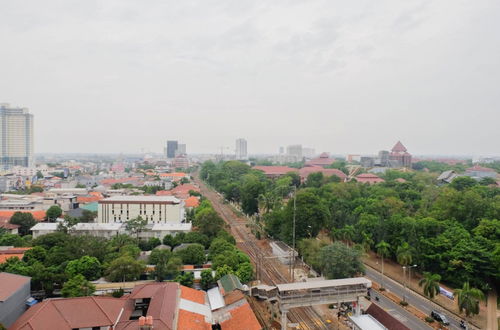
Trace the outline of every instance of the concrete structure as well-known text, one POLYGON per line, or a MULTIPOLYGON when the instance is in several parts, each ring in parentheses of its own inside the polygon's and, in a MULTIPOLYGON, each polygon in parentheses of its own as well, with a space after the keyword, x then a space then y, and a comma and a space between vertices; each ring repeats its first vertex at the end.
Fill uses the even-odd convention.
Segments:
POLYGON ((141 216, 142 218, 147 220, 148 224, 180 223, 185 219, 184 210, 184 202, 172 196, 116 196, 105 199, 99 201, 98 215, 97 222, 101 223, 122 222, 141 216))
POLYGON ((244 160, 248 159, 247 148, 247 141, 245 140, 246 139, 240 138, 236 140, 235 153, 236 160, 244 160))
POLYGON ((286 153, 288 156, 292 156, 295 157, 300 160, 301 158, 302 160, 303 154, 302 145, 288 145, 286 149, 286 153))
POLYGON ((406 148, 399 140, 392 149, 390 154, 389 155, 389 160, 391 161, 392 167, 406 167, 411 168, 412 160, 412 155, 408 153, 406 148))
POLYGON ((316 157, 316 152, 314 148, 307 147, 303 147, 302 150, 302 156, 308 159, 312 159, 315 155, 316 157))
POLYGON ((291 308, 304 307, 318 305, 347 303, 356 302, 355 315, 361 315, 359 298, 367 295, 368 291, 371 286, 372 282, 365 278, 359 277, 357 278, 349 278, 332 280, 310 279, 305 282, 299 282, 280 284, 273 286, 262 285, 252 288, 252 295, 271 301, 275 300, 279 301, 281 313, 281 325, 282 329, 287 329, 287 313, 291 308))
POLYGON ((13 274, 2 272, 0 275, 0 323, 7 327, 9 327, 23 314, 27 307, 26 303, 30 296, 30 284, 31 278, 29 277, 13 274))
POLYGON ((353 330, 386 330, 388 329, 384 326, 378 321, 373 317, 370 315, 364 314, 366 315, 354 315, 349 317, 350 322, 351 320, 353 330))
POLYGON ((466 169, 465 175, 474 178, 478 180, 489 177, 494 179, 498 176, 495 170, 490 168, 483 167, 478 165, 474 165, 473 167, 466 169))
POLYGON ((7 104, 0 104, 0 169, 8 169, 15 166, 30 167, 34 167, 34 149, 33 126, 33 115, 28 112, 28 109, 11 107, 7 104))
POLYGON ((178 144, 178 147, 176 152, 176 156, 185 155, 183 156, 187 155, 187 149, 186 144, 178 144))
POLYGON ((167 141, 166 152, 166 158, 171 159, 175 158, 178 147, 178 141, 170 140, 171 141, 167 141))
POLYGON ((459 176, 454 170, 447 170, 449 171, 445 171, 442 173, 440 175, 436 180, 437 180, 439 184, 445 184, 450 183, 456 178, 459 176))

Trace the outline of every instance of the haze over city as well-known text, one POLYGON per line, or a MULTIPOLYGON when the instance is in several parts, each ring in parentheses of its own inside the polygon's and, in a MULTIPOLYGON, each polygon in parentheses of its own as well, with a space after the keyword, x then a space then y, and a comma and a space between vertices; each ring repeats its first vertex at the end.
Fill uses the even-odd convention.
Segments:
POLYGON ((499 86, 500 6, 499 1, 423 1, 399 2, 393 1, 348 3, 337 1, 226 1, 165 1, 25 1, 22 6, 16 1, 1 2, 0 35, 2 39, 0 101, 27 108, 36 115, 35 152, 74 152, 77 145, 78 152, 162 152, 166 138, 184 140, 191 153, 217 153, 221 146, 233 147, 235 138, 246 137, 250 153, 276 153, 279 146, 297 143, 336 153, 370 153, 389 148, 398 140, 402 140, 413 154, 470 155, 498 155, 500 136, 499 86))

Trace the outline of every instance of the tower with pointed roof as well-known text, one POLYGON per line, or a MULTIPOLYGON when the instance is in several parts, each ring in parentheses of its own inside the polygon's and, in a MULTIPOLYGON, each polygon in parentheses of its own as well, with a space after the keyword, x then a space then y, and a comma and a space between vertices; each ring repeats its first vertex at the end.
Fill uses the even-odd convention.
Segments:
POLYGON ((407 152, 407 148, 399 141, 398 141, 391 150, 391 152, 389 156, 389 158, 392 162, 393 163, 398 163, 399 166, 406 167, 411 167, 412 160, 412 156, 411 154, 407 152))

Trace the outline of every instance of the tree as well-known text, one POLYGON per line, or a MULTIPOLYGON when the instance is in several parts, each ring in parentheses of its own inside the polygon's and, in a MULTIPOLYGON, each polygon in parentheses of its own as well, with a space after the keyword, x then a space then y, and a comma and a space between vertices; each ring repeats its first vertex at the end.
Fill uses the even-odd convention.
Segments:
POLYGON ((88 296, 92 295, 95 291, 95 287, 93 284, 86 280, 84 276, 80 274, 77 274, 66 282, 63 286, 61 292, 64 297, 77 297, 88 296))
POLYGON ((412 253, 412 249, 407 242, 403 242, 402 245, 397 248, 396 253, 397 260, 400 265, 405 266, 406 266, 412 263, 413 258, 412 253))
POLYGON ((424 294, 425 295, 431 299, 432 299, 437 295, 440 293, 440 288, 439 281, 441 280, 441 276, 438 274, 433 274, 429 272, 424 272, 424 276, 419 282, 419 286, 423 286, 423 290, 424 294))
POLYGON ((227 265, 225 265, 218 267, 216 270, 216 274, 215 279, 218 280, 224 276, 230 274, 234 274, 234 272, 232 268, 227 265))
POLYGON ((215 280, 212 274, 212 270, 210 269, 206 269, 201 272, 201 285, 203 289, 203 290, 207 290, 211 288, 214 285, 215 281, 215 280))
POLYGON ((245 262, 240 264, 239 264, 235 274, 236 274, 242 283, 246 283, 250 281, 252 279, 253 275, 253 268, 250 262, 245 262))
POLYGON ((455 295, 457 296, 459 312, 465 311, 467 318, 471 315, 478 315, 480 310, 479 305, 479 301, 485 299, 484 295, 482 291, 476 288, 470 287, 469 282, 464 282, 462 289, 455 290, 455 295))
POLYGON ((82 214, 79 219, 79 221, 84 223, 93 222, 94 220, 97 216, 97 212, 84 209, 82 212, 82 214))
POLYGON ((143 217, 139 216, 138 217, 130 219, 125 222, 126 226, 126 230, 132 234, 132 235, 136 235, 136 238, 138 238, 141 232, 145 231, 146 229, 147 224, 147 220, 142 218, 143 217))
POLYGON ((43 247, 39 246, 34 246, 34 247, 24 252, 23 261, 27 262, 34 261, 44 262, 47 256, 47 252, 43 247))
POLYGON ((79 274, 83 275, 86 279, 91 280, 97 280, 101 275, 101 264, 97 258, 89 256, 84 256, 78 259, 70 261, 67 265, 65 271, 70 277, 74 277, 75 275, 79 274))
POLYGON ((346 225, 339 231, 339 235, 344 242, 345 242, 347 246, 349 246, 349 242, 352 241, 355 235, 355 230, 354 226, 350 225, 346 225))
POLYGON ((477 185, 477 181, 470 177, 466 176, 460 176, 456 178, 450 183, 450 187, 454 188, 455 190, 462 191, 474 186, 477 185))
POLYGON ((149 264, 157 265, 157 264, 163 260, 164 260, 168 261, 172 255, 171 251, 167 249, 160 249, 156 248, 151 251, 151 253, 149 257, 149 264))
POLYGON ((126 255, 116 259, 112 261, 107 270, 107 274, 106 278, 111 282, 128 281, 134 281, 138 279, 143 272, 145 268, 144 264, 141 262, 136 260, 130 256, 126 255))
POLYGON ((209 237, 215 237, 222 228, 223 228, 224 222, 217 213, 216 211, 211 208, 206 208, 196 213, 195 220, 192 224, 198 228, 199 232, 209 237))
POLYGON ((331 245, 321 248, 319 256, 321 270, 325 277, 329 279, 333 279, 353 277, 358 274, 364 272, 364 267, 361 261, 361 253, 358 249, 351 248, 339 242, 335 242, 331 245))
POLYGON ((52 205, 46 212, 46 217, 49 222, 52 221, 54 221, 62 215, 62 209, 57 205, 52 205))
MULTIPOLYGON (((390 244, 382 240, 376 246, 377 250, 377 254, 381 257, 382 261, 382 270, 381 268, 382 278, 384 275, 384 258, 389 256, 389 254, 390 244)), ((381 286, 383 287, 383 282, 381 286)))
POLYGON ((157 251, 153 256, 153 252, 151 254, 150 258, 150 262, 154 260, 155 268, 155 274, 156 278, 159 282, 163 281, 168 274, 168 267, 167 269, 168 262, 171 256, 171 252, 168 250, 163 249, 159 250, 160 249, 154 249, 153 251, 157 251))
POLYGON ((10 219, 10 224, 15 224, 20 226, 18 230, 19 234, 23 236, 29 234, 31 227, 33 227, 37 222, 31 213, 23 212, 15 212, 10 219))
POLYGON ((197 265, 202 264, 205 260, 205 250, 202 244, 194 243, 182 249, 175 252, 175 255, 180 257, 182 260, 184 264, 190 264, 197 265))
POLYGON ((43 179, 44 177, 44 176, 41 171, 37 171, 37 174, 36 172, 37 179, 43 179))
POLYGON ((181 285, 189 287, 192 287, 194 282, 194 273, 192 272, 187 272, 183 274, 178 276, 177 275, 176 281, 180 283, 181 285))
POLYGON ((180 270, 182 266, 182 261, 179 257, 175 257, 175 256, 170 258, 166 266, 166 271, 165 275, 170 278, 175 278, 180 272, 180 270))

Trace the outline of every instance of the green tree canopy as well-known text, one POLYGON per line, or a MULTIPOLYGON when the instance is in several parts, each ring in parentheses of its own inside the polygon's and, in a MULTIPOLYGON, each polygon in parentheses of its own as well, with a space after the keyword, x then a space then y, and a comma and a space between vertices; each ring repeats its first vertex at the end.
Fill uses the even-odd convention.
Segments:
POLYGON ((321 271, 329 279, 333 279, 353 277, 358 274, 364 272, 364 267, 361 261, 361 253, 358 249, 351 248, 339 242, 335 242, 331 245, 321 248, 319 255, 321 271))
POLYGON ((95 286, 87 280, 85 278, 83 275, 78 274, 68 280, 64 285, 61 291, 63 297, 77 297, 88 296, 92 295, 95 291, 95 286))
POLYGON ((56 221, 54 220, 62 216, 62 208, 57 205, 52 205, 46 212, 46 214, 47 220, 52 221, 56 221))
POLYGON ((65 271, 69 276, 69 277, 73 277, 78 274, 82 275, 87 279, 92 281, 98 279, 101 275, 101 264, 97 258, 89 256, 84 256, 78 259, 70 261, 67 265, 65 271))
POLYGON ((23 236, 29 234, 31 227, 33 227, 37 222, 34 218, 32 214, 27 212, 15 212, 10 219, 10 224, 15 224, 20 226, 18 230, 19 234, 23 236))
POLYGON ((141 275, 145 269, 145 265, 141 262, 136 260, 130 256, 126 255, 116 259, 112 261, 107 269, 107 273, 106 277, 109 281, 113 282, 128 281, 133 281, 138 280, 141 275))

